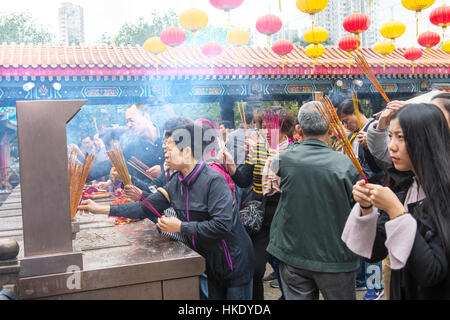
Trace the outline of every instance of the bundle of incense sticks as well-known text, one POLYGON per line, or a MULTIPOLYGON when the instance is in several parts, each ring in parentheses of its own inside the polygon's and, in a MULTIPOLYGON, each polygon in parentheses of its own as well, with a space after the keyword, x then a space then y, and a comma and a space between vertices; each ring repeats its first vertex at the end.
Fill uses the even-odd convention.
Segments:
POLYGON ((220 126, 218 122, 214 122, 214 127, 216 131, 218 139, 219 150, 224 150, 223 155, 223 164, 226 171, 228 172, 227 161, 226 162, 225 146, 226 148, 225 142, 221 134, 220 133, 220 126))
POLYGON ((369 65, 363 55, 359 52, 355 52, 355 60, 358 66, 369 79, 375 87, 380 93, 387 103, 391 102, 390 101, 381 85, 375 76, 369 65))
POLYGON ((147 208, 155 214, 160 218, 162 217, 159 213, 144 196, 139 192, 135 186, 132 186, 131 191, 136 197, 137 198, 139 198, 140 203, 141 203, 147 208))
POLYGON ((339 143, 343 148, 345 152, 361 175, 367 184, 368 181, 364 173, 361 165, 350 143, 342 125, 340 121, 336 111, 331 101, 328 96, 324 98, 319 99, 320 103, 316 103, 316 106, 319 112, 332 130, 335 136, 339 143))
POLYGON ((131 177, 129 174, 123 154, 123 153, 120 147, 118 147, 118 148, 111 151, 107 152, 107 154, 111 162, 113 167, 117 170, 119 177, 119 178, 123 183, 125 185, 130 185, 132 184, 131 177))
POLYGON ((246 120, 245 111, 244 102, 242 101, 239 103, 238 101, 238 108, 241 120, 241 121, 243 124, 245 132, 246 138, 247 141, 248 139, 248 129, 246 120))
POLYGON ((148 178, 152 180, 155 178, 150 174, 146 171, 150 169, 150 167, 149 167, 135 157, 133 157, 126 163, 148 178))
POLYGON ((71 219, 73 220, 78 210, 78 206, 80 202, 82 195, 84 186, 89 172, 94 162, 94 154, 86 154, 84 161, 82 165, 78 162, 76 153, 72 152, 69 158, 68 167, 69 186, 70 194, 70 201, 71 219))
POLYGON ((274 113, 270 112, 271 113, 266 113, 265 118, 266 125, 267 131, 267 141, 269 142, 270 148, 276 150, 278 146, 279 142, 280 131, 283 127, 284 121, 284 119, 280 126, 280 118, 279 114, 274 113))
POLYGON ((360 132, 362 130, 360 114, 359 107, 358 99, 356 91, 352 93, 352 98, 355 112, 357 119, 358 127, 360 132))

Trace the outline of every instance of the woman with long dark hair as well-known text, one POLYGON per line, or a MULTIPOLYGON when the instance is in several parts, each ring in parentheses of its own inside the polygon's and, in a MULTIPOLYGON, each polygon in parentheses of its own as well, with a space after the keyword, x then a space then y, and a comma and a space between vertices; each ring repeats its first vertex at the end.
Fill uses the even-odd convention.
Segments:
POLYGON ((352 251, 366 258, 371 262, 382 261, 388 254, 391 262, 391 299, 450 299, 450 278, 449 274, 450 242, 450 136, 449 127, 443 114, 436 105, 426 104, 406 105, 392 116, 389 132, 390 139, 389 150, 396 172, 392 172, 391 177, 393 184, 392 188, 373 185, 360 181, 354 186, 353 195, 358 203, 351 212, 342 236, 343 240, 352 251))

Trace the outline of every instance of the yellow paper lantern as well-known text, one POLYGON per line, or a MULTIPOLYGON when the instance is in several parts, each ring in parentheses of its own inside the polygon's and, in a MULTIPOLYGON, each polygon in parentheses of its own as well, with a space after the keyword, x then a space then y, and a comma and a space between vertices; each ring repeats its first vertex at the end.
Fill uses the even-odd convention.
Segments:
POLYGON ((208 25, 209 19, 208 15, 203 11, 198 9, 192 8, 183 12, 179 17, 179 22, 182 27, 192 32, 195 32, 204 28, 208 25))
POLYGON ((404 34, 406 30, 406 26, 403 22, 392 19, 382 25, 380 32, 382 36, 388 39, 395 40, 395 39, 400 37, 404 34))
POLYGON ((297 0, 296 5, 299 10, 303 12, 308 14, 313 15, 320 12, 324 10, 328 4, 328 0, 297 0))
MULTIPOLYGON (((167 45, 165 44, 161 41, 160 37, 154 37, 150 38, 145 42, 143 46, 146 51, 155 54, 155 56, 167 50, 167 45)), ((156 68, 157 74, 159 71, 159 65, 158 58, 156 58, 157 62, 156 63, 156 68)))
POLYGON ((235 29, 228 32, 227 37, 227 42, 231 45, 237 46, 246 45, 249 43, 250 39, 250 34, 246 31, 242 29, 235 29))
POLYGON ((325 29, 321 27, 317 26, 313 26, 305 32, 304 37, 304 38, 308 43, 317 44, 325 42, 328 38, 328 31, 325 29))
POLYGON ((166 51, 167 47, 168 46, 164 44, 159 37, 153 37, 151 38, 150 38, 145 42, 143 46, 146 51, 154 54, 158 54, 163 52, 166 51))
POLYGON ((311 44, 305 48, 305 54, 309 57, 315 59, 313 67, 313 75, 315 72, 315 66, 317 61, 318 63, 318 58, 324 54, 325 50, 325 48, 320 44, 311 44))
POLYGON ((402 4, 406 9, 417 12, 416 13, 416 38, 419 34, 419 13, 424 10, 430 7, 434 4, 435 0, 402 0, 402 4))
MULTIPOLYGON (((235 46, 243 46, 248 44, 250 40, 250 34, 246 31, 242 29, 237 28, 228 32, 227 37, 227 41, 230 45, 235 46)), ((238 67, 240 64, 241 60, 241 56, 239 51, 237 52, 238 56, 238 67)))
POLYGON ((446 40, 443 44, 442 47, 443 51, 447 52, 445 53, 450 53, 450 40, 446 40))
POLYGON ((383 55, 384 56, 384 60, 383 69, 385 72, 386 60, 386 56, 390 54, 395 51, 395 46, 393 42, 389 40, 383 40, 381 41, 380 41, 375 45, 374 50, 378 53, 383 55))
POLYGON ((328 0, 297 0, 296 5, 298 9, 304 13, 310 14, 312 18, 312 25, 314 25, 314 15, 322 11, 326 8, 328 4, 328 0))

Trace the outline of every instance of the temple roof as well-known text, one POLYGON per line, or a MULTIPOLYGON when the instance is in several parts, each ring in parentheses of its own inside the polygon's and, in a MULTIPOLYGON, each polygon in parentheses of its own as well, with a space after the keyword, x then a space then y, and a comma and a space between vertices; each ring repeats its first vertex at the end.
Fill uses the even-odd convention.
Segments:
MULTIPOLYGON (((157 55, 146 52, 142 46, 76 46, 34 45, 1 44, 0 49, 0 76, 65 76, 78 75, 82 76, 111 75, 121 76, 154 75, 275 75, 312 75, 315 65, 315 75, 355 75, 361 73, 352 58, 352 68, 349 70, 349 57, 346 52, 334 47, 327 47, 323 56, 316 61, 306 56, 304 48, 296 46, 290 54, 283 58, 266 48, 260 47, 241 47, 225 48, 221 55, 215 58, 209 58, 203 55, 200 47, 183 46, 175 48, 170 48, 164 53, 157 55)), ((406 49, 401 48, 385 58, 370 48, 359 49, 377 74, 411 74, 412 62, 405 59, 402 55, 406 49), (386 70, 382 69, 386 60, 386 70)), ((415 62, 415 74, 431 74, 448 75, 450 71, 450 56, 441 49, 436 48, 428 51, 424 50, 424 54, 422 58, 415 62)))

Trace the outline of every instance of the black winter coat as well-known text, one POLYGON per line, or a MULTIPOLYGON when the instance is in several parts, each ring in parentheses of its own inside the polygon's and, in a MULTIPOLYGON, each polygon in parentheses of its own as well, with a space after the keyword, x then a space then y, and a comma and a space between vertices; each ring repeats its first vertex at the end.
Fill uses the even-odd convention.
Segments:
MULTIPOLYGON (((182 222, 181 232, 191 240, 190 247, 206 259, 206 271, 209 281, 213 281, 218 286, 229 288, 242 286, 248 284, 253 277, 254 261, 254 253, 252 243, 240 220, 230 188, 222 175, 205 164, 205 162, 197 165, 191 174, 184 178, 177 172, 172 175, 164 188, 168 192, 170 199, 170 204, 160 192, 149 195, 147 199, 159 213, 170 207, 174 208, 179 218, 182 222)), ((148 218, 156 223, 158 217, 140 203, 129 203, 111 207, 110 215, 136 219, 148 218)))
MULTIPOLYGON (((408 205, 410 213, 417 221, 417 232, 411 253, 404 268, 399 270, 392 270, 391 275, 390 290, 391 300, 435 300, 450 299, 450 276, 448 268, 449 257, 447 257, 443 247, 443 243, 433 220, 424 210, 423 201, 408 205)), ((372 258, 367 261, 372 262, 377 262, 386 258, 388 254, 387 248, 385 246, 386 236, 385 225, 390 219, 386 212, 381 212, 377 226, 377 232, 372 254, 372 258)), ((413 182, 413 177, 412 173, 400 173, 394 170, 390 170, 391 177, 398 187, 395 191, 397 196, 402 203, 405 201, 408 190, 413 182)))

